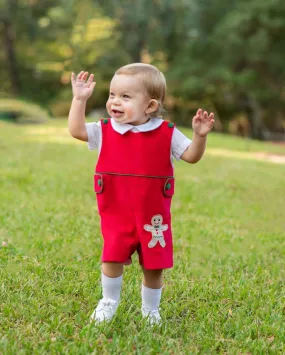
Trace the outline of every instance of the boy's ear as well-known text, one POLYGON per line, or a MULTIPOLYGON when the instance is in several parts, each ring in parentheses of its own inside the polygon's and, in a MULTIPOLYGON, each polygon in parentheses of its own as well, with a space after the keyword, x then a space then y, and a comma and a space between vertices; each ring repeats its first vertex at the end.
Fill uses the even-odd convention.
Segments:
POLYGON ((159 106, 159 104, 157 100, 153 99, 152 98, 149 102, 148 106, 146 110, 146 113, 149 114, 150 114, 158 110, 159 106))

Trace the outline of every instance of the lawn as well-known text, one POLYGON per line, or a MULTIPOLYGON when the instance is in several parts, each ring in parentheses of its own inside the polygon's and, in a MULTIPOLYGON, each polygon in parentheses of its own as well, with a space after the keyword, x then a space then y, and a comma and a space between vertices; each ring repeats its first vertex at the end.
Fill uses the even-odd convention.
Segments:
MULTIPOLYGON (((43 125, 18 125, 0 122, 0 354, 90 354, 185 354, 226 353, 230 354, 285 353, 285 293, 284 289, 285 231, 285 165, 256 160, 253 153, 258 152, 285 153, 285 149, 279 146, 214 134, 209 137, 208 152, 200 163, 191 165, 181 162, 176 163, 176 191, 172 205, 175 252, 175 268, 166 272, 161 311, 164 322, 161 328, 150 329, 141 319, 140 308, 141 275, 136 256, 132 265, 125 268, 122 301, 113 322, 98 327, 89 324, 89 317, 100 297, 100 256, 102 244, 93 187, 93 173, 97 152, 89 152, 85 144, 74 140, 67 134, 66 121, 52 121, 43 125)), ((191 137, 191 131, 184 128, 183 132, 191 137)))

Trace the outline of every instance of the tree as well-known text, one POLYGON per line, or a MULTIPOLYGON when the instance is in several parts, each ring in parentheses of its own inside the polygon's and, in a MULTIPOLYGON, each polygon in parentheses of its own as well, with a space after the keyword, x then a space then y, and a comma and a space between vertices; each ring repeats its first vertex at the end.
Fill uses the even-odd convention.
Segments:
MULTIPOLYGON (((113 38, 113 22, 110 18, 102 16, 100 9, 94 6, 92 0, 32 0, 28 1, 20 0, 0 0, 2 19, 4 24, 0 30, 5 44, 0 52, 0 57, 3 64, 1 68, 9 68, 9 71, 1 70, 1 91, 9 92, 17 96, 47 105, 58 97, 60 100, 70 99, 70 93, 69 80, 71 72, 83 69, 93 71, 96 61, 114 46, 116 42, 113 38)), ((96 73, 99 80, 101 75, 99 69, 96 73)))
POLYGON ((179 55, 172 62, 171 77, 182 84, 176 88, 176 95, 181 95, 186 99, 191 95, 198 97, 210 96, 217 105, 232 105, 235 110, 242 110, 247 112, 252 128, 252 137, 263 139, 265 134, 264 116, 269 112, 271 117, 280 117, 279 112, 284 109, 284 88, 285 66, 282 55, 285 49, 285 39, 282 35, 285 30, 285 3, 280 0, 273 0, 269 2, 265 0, 251 0, 250 2, 243 0, 229 2, 225 0, 212 1, 208 0, 201 2, 197 0, 195 9, 189 22, 195 34, 185 45, 181 45, 178 51, 179 55))

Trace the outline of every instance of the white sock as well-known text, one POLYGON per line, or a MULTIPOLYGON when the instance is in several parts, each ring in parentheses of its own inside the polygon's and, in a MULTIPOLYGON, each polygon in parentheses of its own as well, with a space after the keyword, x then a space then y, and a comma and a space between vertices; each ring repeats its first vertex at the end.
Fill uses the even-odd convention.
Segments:
POLYGON ((103 296, 103 298, 106 299, 108 298, 117 301, 121 300, 120 299, 120 295, 122 283, 123 276, 121 275, 120 277, 112 278, 105 276, 102 271, 101 277, 103 296))
POLYGON ((141 294, 142 296, 142 306, 145 307, 146 307, 152 310, 157 309, 159 308, 161 297, 162 292, 162 288, 158 289, 152 289, 147 287, 142 284, 141 294))

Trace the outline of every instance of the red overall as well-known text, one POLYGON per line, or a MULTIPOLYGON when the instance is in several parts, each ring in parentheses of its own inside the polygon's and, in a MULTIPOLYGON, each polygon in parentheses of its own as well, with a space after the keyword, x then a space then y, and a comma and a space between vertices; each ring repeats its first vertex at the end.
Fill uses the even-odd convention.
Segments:
POLYGON ((132 254, 137 251, 139 255, 140 263, 147 269, 158 269, 171 268, 173 264, 173 252, 170 209, 172 196, 174 192, 173 168, 170 159, 171 143, 174 125, 165 121, 158 128, 151 131, 135 133, 129 131, 122 135, 113 129, 110 120, 105 119, 100 121, 102 126, 102 146, 94 177, 94 189, 96 193, 99 213, 101 218, 101 229, 104 241, 102 256, 102 262, 111 262, 130 263, 132 254))

